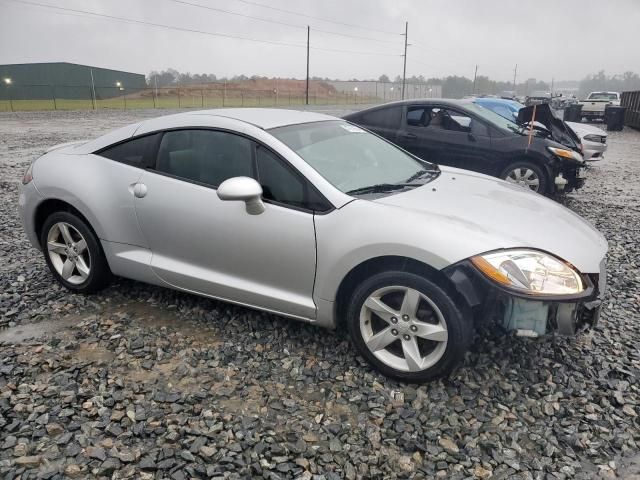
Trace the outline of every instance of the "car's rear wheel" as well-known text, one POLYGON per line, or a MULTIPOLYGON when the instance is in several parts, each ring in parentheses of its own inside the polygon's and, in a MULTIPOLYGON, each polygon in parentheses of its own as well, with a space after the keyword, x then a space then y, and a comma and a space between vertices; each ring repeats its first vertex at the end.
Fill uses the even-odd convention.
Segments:
POLYGON ((470 321, 466 319, 451 297, 436 284, 418 275, 406 272, 384 272, 367 279, 354 291, 347 309, 347 321, 352 340, 361 355, 385 375, 404 381, 417 382, 427 381, 449 374, 463 358, 472 337, 472 329, 470 321))
POLYGON ((41 243, 47 264, 56 279, 67 288, 73 291, 83 293, 90 293, 98 290, 106 286, 110 277, 110 271, 98 239, 86 223, 76 215, 68 212, 57 212, 50 215, 44 222, 41 234, 41 243))
POLYGON ((547 192, 547 180, 546 176, 540 167, 530 162, 524 161, 520 161, 509 165, 499 177, 509 182, 529 189, 535 192, 543 194, 547 192))

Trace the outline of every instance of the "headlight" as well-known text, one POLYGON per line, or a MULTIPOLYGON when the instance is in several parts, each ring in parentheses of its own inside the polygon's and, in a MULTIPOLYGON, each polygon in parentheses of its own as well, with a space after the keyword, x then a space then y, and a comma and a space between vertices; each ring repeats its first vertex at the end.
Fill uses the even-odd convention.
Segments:
POLYGON ((602 138, 600 135, 594 134, 588 134, 583 137, 583 139, 589 141, 593 142, 600 143, 602 142, 602 138))
POLYGON ((583 157, 578 153, 572 150, 568 149, 553 147, 549 146, 548 149, 555 155, 560 158, 567 159, 583 163, 583 157))
POLYGON ((579 294, 585 290, 585 286, 580 275, 573 266, 546 253, 534 250, 516 249, 488 253, 472 257, 471 261, 486 277, 503 286, 531 295, 568 295, 579 294))

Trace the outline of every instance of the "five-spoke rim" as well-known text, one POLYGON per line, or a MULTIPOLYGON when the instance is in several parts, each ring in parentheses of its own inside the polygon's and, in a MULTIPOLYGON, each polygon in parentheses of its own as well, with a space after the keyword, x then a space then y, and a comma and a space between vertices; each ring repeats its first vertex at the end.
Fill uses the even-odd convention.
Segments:
POLYGON ((538 191, 540 182, 538 175, 532 170, 528 168, 524 167, 519 167, 514 169, 507 175, 506 180, 509 182, 525 187, 529 188, 534 191, 538 191))
POLYGON ((387 366, 402 371, 416 372, 430 368, 442 358, 448 342, 448 332, 446 322, 442 313, 432 300, 422 293, 410 287, 398 286, 388 286, 376 290, 369 295, 363 304, 360 313, 360 331, 365 344, 372 353, 387 366))
POLYGON ((52 226, 47 235, 47 251, 52 264, 58 274, 66 281, 72 284, 81 284, 86 281, 90 273, 91 263, 90 253, 85 239, 75 227, 68 223, 64 222, 58 222, 52 226))

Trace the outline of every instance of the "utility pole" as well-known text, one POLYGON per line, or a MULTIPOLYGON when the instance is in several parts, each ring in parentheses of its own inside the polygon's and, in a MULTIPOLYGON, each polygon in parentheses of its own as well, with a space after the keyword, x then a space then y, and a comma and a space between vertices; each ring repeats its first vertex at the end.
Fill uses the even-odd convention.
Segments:
POLYGON ((554 86, 554 79, 552 76, 551 89, 551 94, 553 98, 554 86))
POLYGON ((516 64, 514 69, 513 86, 514 94, 516 91, 516 81, 517 71, 518 65, 516 64))
POLYGON ((90 68, 91 83, 92 89, 92 102, 93 110, 97 109, 96 108, 96 99, 95 86, 92 68, 90 68))
POLYGON ((472 94, 474 94, 475 96, 476 82, 478 67, 478 66, 476 63, 475 67, 474 78, 473 85, 473 89, 472 94))
POLYGON ((408 22, 409 21, 405 22, 405 30, 404 37, 405 35, 404 50, 404 56, 403 54, 404 61, 403 70, 402 93, 402 100, 404 100, 405 96, 406 73, 407 54, 408 38, 408 22))
POLYGON ((307 26, 307 52, 306 73, 306 105, 310 104, 309 103, 309 62, 310 40, 310 26, 307 26))

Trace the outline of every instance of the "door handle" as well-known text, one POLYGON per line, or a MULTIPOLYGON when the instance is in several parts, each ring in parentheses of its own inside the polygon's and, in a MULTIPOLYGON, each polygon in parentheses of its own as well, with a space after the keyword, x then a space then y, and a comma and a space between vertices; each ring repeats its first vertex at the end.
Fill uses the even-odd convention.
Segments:
POLYGON ((405 133, 401 134, 401 137, 408 140, 412 140, 417 139, 417 135, 412 133, 405 133))
POLYGON ((146 196, 147 192, 147 188, 145 184, 141 183, 137 183, 134 185, 133 192, 134 196, 138 198, 142 198, 146 196))

